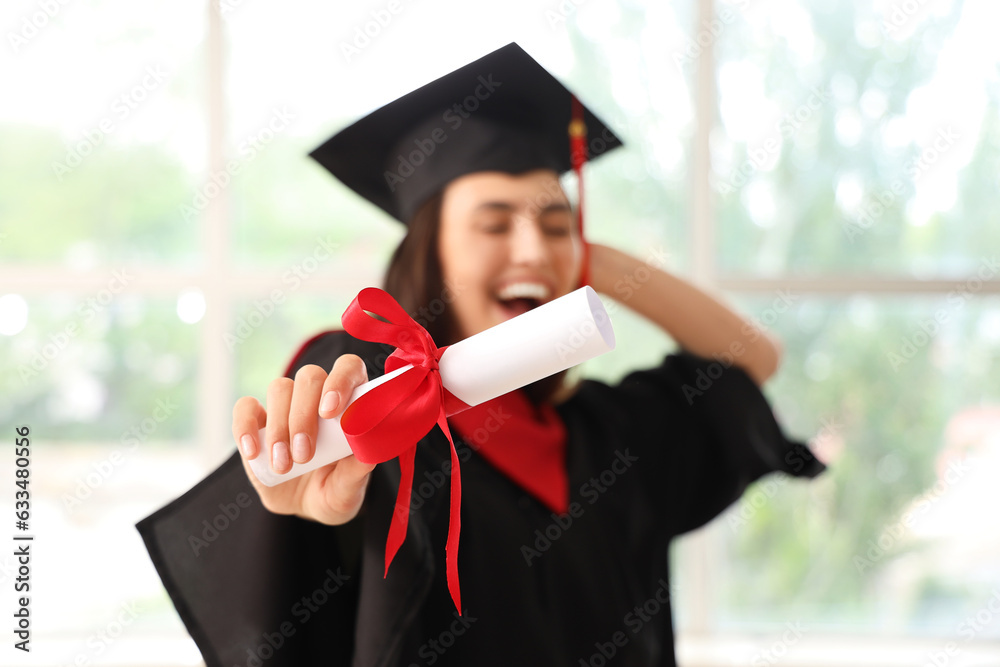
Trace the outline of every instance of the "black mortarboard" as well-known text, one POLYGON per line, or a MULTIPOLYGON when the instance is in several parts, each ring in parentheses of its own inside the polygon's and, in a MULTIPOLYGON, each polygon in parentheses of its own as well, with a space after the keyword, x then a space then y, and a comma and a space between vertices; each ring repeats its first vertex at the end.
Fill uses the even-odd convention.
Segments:
MULTIPOLYGON (((561 174, 571 168, 569 129, 572 93, 516 44, 511 43, 399 98, 346 127, 312 152, 311 156, 346 185, 405 224, 424 201, 457 177, 477 171, 503 171, 516 174, 533 168, 550 168, 561 174)), ((583 108, 589 157, 597 157, 622 143, 590 110, 583 108)))

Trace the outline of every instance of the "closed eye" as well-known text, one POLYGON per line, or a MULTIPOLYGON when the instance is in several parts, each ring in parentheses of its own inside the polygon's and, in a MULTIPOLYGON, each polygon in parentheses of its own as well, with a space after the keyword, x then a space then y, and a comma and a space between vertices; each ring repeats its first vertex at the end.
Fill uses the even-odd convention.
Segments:
POLYGON ((482 232, 493 235, 504 234, 508 232, 510 228, 510 221, 505 219, 503 220, 492 220, 480 222, 476 227, 482 232))
POLYGON ((556 204, 546 208, 542 213, 541 220, 541 225, 543 232, 547 235, 555 237, 568 236, 571 232, 573 220, 571 209, 565 205, 556 204))

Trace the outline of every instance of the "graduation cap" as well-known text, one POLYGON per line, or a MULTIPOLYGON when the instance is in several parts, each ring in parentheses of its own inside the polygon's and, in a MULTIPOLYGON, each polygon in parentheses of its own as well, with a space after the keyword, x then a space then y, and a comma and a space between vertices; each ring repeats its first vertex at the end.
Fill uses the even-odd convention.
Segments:
POLYGON ((574 167, 579 175, 588 154, 594 158, 623 143, 594 113, 584 107, 562 84, 514 42, 378 108, 336 134, 309 154, 344 184, 406 225, 422 203, 460 176, 479 171, 502 171, 514 174, 537 168, 550 168, 561 174, 574 167))

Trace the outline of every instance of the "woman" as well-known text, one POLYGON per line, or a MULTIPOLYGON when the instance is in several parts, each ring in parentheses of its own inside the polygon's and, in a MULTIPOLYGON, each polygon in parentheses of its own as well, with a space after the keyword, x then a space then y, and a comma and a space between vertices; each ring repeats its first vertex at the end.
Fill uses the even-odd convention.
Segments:
MULTIPOLYGON (((160 575, 208 664, 499 665, 674 665, 667 550, 672 538, 707 522, 735 500, 749 483, 772 470, 812 477, 824 468, 803 445, 785 439, 758 387, 777 369, 779 352, 774 340, 695 286, 606 246, 583 243, 558 176, 568 168, 569 93, 515 45, 509 45, 371 114, 318 148, 312 155, 354 190, 410 226, 388 270, 385 289, 424 324, 439 346, 453 343, 573 290, 585 275, 590 285, 656 323, 684 349, 653 369, 632 373, 615 387, 592 381, 569 383, 563 373, 448 418, 462 466, 461 610, 452 605, 442 556, 449 529, 450 446, 440 429, 433 429, 418 445, 408 533, 388 572, 382 557, 401 475, 397 461, 368 466, 350 457, 274 487, 259 485, 247 461, 263 455, 279 474, 313 457, 318 419, 341 415, 353 388, 380 373, 388 351, 338 331, 317 336, 302 348, 285 375, 268 386, 266 407, 246 396, 234 407, 233 434, 241 452, 183 497, 139 525, 160 575), (649 275, 635 290, 616 289, 626 278, 649 275)), ((591 153, 610 151, 619 141, 588 110, 584 113, 591 153)))

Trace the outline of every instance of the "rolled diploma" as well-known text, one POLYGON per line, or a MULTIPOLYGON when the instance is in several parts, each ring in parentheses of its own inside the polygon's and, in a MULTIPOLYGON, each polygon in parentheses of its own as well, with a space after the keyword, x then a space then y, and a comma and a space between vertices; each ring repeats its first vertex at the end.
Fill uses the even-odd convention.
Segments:
MULTIPOLYGON (((576 365, 614 349, 615 339, 610 319, 597 293, 588 285, 448 347, 439 359, 439 369, 444 387, 471 407, 576 365)), ((274 473, 264 452, 265 429, 260 429, 258 437, 262 452, 249 463, 259 481, 267 486, 273 486, 351 455, 352 451, 341 428, 339 416, 332 419, 319 419, 315 454, 307 464, 293 463, 292 469, 284 474, 274 473)), ((411 369, 413 365, 407 365, 355 388, 348 404, 379 385, 411 369)))

